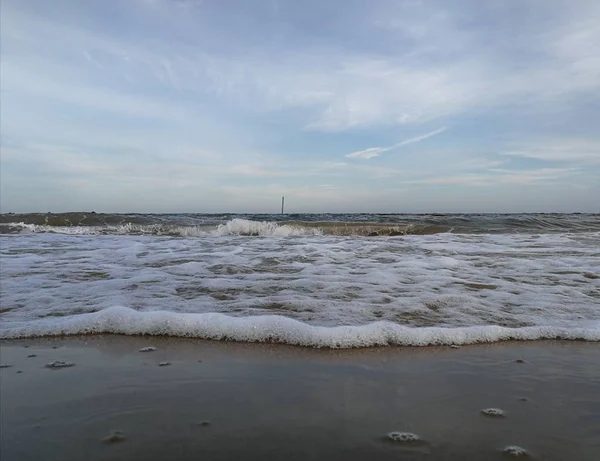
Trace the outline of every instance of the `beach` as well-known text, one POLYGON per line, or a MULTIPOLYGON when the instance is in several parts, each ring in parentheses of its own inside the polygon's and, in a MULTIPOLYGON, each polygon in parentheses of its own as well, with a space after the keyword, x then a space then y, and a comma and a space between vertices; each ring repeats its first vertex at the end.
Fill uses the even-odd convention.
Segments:
POLYGON ((478 460, 511 459, 506 447, 517 446, 527 450, 526 458, 545 460, 596 460, 600 455, 600 348, 596 342, 564 341, 505 342, 457 347, 391 347, 343 350, 304 348, 275 344, 252 344, 167 337, 100 335, 2 341, 1 350, 1 453, 3 461, 146 459, 150 460, 243 459, 343 459, 478 460), (393 441, 386 435, 395 431, 416 434, 420 439, 412 442, 393 441), (502 409, 503 415, 484 415, 482 409, 502 409), (59 368, 46 367, 57 360, 74 366, 59 368))
POLYGON ((498 461, 516 459, 543 461, 600 461, 600 130, 600 51, 600 1, 382 1, 0 0, 0 445, 0 461, 498 461))
POLYGON ((1 461, 192 460, 500 460, 514 457, 553 461, 600 460, 600 215, 371 215, 208 215, 204 214, 142 215, 69 213, 59 214, 0 215, 1 292, 0 307, 1 461))

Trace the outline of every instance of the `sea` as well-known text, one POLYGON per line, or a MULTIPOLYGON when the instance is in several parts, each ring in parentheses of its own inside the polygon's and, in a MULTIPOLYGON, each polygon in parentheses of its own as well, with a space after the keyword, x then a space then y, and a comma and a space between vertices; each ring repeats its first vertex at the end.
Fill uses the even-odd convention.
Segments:
POLYGON ((110 214, 81 212, 73 213, 0 214, 0 339, 90 334, 153 335, 191 337, 227 341, 283 343, 306 347, 351 348, 400 345, 405 346, 458 345, 515 340, 558 339, 600 342, 600 214, 110 214))

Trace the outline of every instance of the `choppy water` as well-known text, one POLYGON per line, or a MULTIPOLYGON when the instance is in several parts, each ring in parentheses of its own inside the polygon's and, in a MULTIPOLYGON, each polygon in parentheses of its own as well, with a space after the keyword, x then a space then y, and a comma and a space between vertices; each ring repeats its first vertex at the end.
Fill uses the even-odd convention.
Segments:
POLYGON ((0 337, 8 338, 47 335, 109 332, 125 334, 157 334, 250 341, 275 341, 308 346, 353 347, 393 344, 460 344, 514 339, 561 338, 600 341, 600 215, 299 215, 295 216, 153 215, 112 215, 75 213, 59 215, 2 215, 0 337))
POLYGON ((5 214, 0 215, 0 233, 32 233, 49 232, 71 234, 162 235, 183 236, 216 236, 233 235, 266 236, 316 235, 371 236, 422 235, 441 233, 495 234, 504 233, 551 233, 600 232, 600 214, 303 214, 281 215, 247 214, 232 215, 214 214, 105 214, 77 212, 55 214, 51 213, 5 214))

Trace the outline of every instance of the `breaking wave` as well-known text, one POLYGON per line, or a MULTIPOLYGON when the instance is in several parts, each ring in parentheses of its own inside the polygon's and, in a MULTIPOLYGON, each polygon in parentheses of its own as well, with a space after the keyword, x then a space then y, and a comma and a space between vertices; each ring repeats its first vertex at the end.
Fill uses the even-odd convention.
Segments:
POLYGON ((425 235, 443 233, 481 234, 522 233, 563 233, 600 232, 600 214, 546 215, 542 214, 528 215, 382 215, 360 214, 336 215, 242 215, 234 216, 194 214, 140 215, 66 213, 62 214, 0 214, 0 234, 31 233, 53 233, 77 235, 147 235, 193 237, 228 236, 273 236, 277 237, 330 235, 337 236, 389 237, 405 235, 425 235))
POLYGON ((17 223, 8 223, 0 225, 0 233, 52 233, 74 235, 147 235, 193 237, 220 236, 266 236, 284 237, 298 235, 322 235, 322 230, 318 228, 293 225, 280 224, 273 222, 259 222, 236 218, 223 224, 216 225, 206 225, 186 226, 163 224, 145 224, 127 223, 115 225, 93 226, 52 226, 44 224, 33 224, 21 222, 17 223))
POLYGON ((509 340, 529 340, 550 339, 600 341, 600 325, 587 328, 567 328, 547 326, 512 328, 497 326, 479 326, 456 328, 433 327, 413 328, 383 321, 361 326, 340 326, 330 327, 309 325, 294 319, 281 316, 258 316, 238 318, 219 313, 179 313, 163 311, 140 312, 124 307, 111 307, 98 312, 85 314, 54 320, 41 320, 34 322, 16 322, 0 328, 0 338, 6 339, 70 335, 94 334, 155 335, 247 342, 267 342, 319 348, 357 348, 394 345, 401 346, 461 345, 480 343, 490 343, 509 340))

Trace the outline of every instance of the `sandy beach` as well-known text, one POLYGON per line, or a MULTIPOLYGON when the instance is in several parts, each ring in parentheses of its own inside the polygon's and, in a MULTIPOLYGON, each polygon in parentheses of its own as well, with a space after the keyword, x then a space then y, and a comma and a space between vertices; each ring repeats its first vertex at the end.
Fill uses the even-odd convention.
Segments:
POLYGON ((460 347, 395 347, 334 351, 276 345, 228 343, 175 338, 98 336, 3 341, 1 349, 1 460, 164 460, 231 459, 346 460, 379 459, 478 460, 511 459, 505 448, 516 445, 528 451, 526 457, 542 460, 596 460, 600 455, 600 348, 597 343, 548 341, 503 343, 460 347), (394 431, 416 433, 418 442, 393 442, 386 435, 394 431), (491 417, 481 411, 488 408, 498 408, 505 414, 491 417), (46 365, 58 361, 74 364, 70 367, 50 368, 46 365), (155 351, 139 352, 143 347, 156 347, 155 351))

